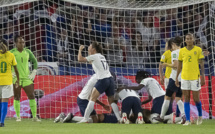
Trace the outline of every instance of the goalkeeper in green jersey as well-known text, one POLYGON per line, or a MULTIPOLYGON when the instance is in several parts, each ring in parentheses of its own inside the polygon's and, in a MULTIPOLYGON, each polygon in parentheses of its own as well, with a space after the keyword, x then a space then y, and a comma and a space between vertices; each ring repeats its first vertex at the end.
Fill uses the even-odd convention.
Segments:
MULTIPOLYGON (((34 87, 33 82, 36 75, 37 70, 38 66, 37 61, 35 57, 31 51, 29 49, 25 48, 25 42, 22 36, 16 35, 18 36, 15 36, 14 41, 16 46, 17 47, 9 51, 12 53, 13 53, 17 62, 17 66, 19 73, 20 83, 18 88, 14 86, 14 107, 17 117, 16 121, 21 121, 20 112, 20 102, 21 92, 21 88, 23 88, 27 96, 28 96, 30 108, 33 116, 33 121, 40 121, 37 117, 37 105, 35 100, 34 91, 34 87), (33 64, 33 69, 32 73, 30 73, 29 68, 29 62, 30 60, 33 64)), ((15 84, 16 79, 17 79, 15 75, 13 75, 13 83, 15 84)))

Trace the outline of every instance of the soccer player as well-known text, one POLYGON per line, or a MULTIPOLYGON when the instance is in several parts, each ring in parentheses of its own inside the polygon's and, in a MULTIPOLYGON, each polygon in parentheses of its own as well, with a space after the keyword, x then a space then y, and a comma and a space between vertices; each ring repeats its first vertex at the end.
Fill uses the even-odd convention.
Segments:
MULTIPOLYGON (((138 86, 128 87, 124 87, 125 89, 129 89, 136 90, 134 91, 140 90, 144 87, 145 87, 148 93, 148 99, 144 100, 142 103, 142 104, 146 104, 151 101, 152 101, 153 98, 153 102, 152 107, 150 112, 160 114, 161 112, 161 108, 164 101, 165 93, 165 92, 162 88, 158 82, 158 81, 151 77, 150 73, 146 71, 139 70, 136 74, 136 82, 140 85, 138 86)), ((170 104, 169 107, 168 112, 167 110, 166 115, 168 115, 172 113, 172 104, 170 104)), ((165 117, 164 120, 166 120, 165 117)))
POLYGON ((165 75, 165 79, 163 76, 163 64, 166 63, 171 64, 171 59, 172 43, 173 39, 170 39, 166 44, 166 50, 162 56, 161 57, 160 63, 159 66, 159 70, 160 80, 161 84, 165 86, 165 90, 166 89, 169 82, 169 78, 171 73, 171 67, 166 66, 165 75))
MULTIPOLYGON (((200 92, 201 86, 205 85, 205 81, 204 64, 204 56, 200 47, 195 46, 195 40, 193 34, 188 33, 185 38, 186 45, 184 48, 180 49, 178 60, 178 65, 176 78, 178 77, 181 72, 181 87, 184 97, 185 101, 184 104, 184 108, 186 117, 186 121, 184 125, 190 125, 190 91, 192 91, 193 97, 193 99, 196 105, 198 112, 198 116, 199 116, 196 123, 198 125, 202 124, 202 105, 200 99, 200 92), (202 77, 201 78, 201 83, 200 80, 200 74, 199 65, 200 63, 202 77)), ((179 88, 179 83, 178 79, 176 79, 175 83, 179 88)))
POLYGON ((88 48, 88 57, 83 57, 82 55, 82 51, 84 48, 84 46, 82 45, 80 46, 78 56, 78 61, 81 62, 88 62, 92 64, 93 70, 94 70, 98 80, 94 88, 90 97, 90 100, 86 109, 85 113, 84 118, 80 123, 88 122, 89 118, 90 115, 93 110, 95 102, 100 95, 100 93, 101 95, 104 91, 108 97, 109 104, 110 104, 118 120, 122 119, 120 118, 118 106, 114 103, 114 82, 113 78, 110 73, 108 64, 105 58, 101 53, 102 53, 102 49, 101 45, 96 42, 92 42, 92 43, 88 48))
POLYGON ((129 124, 130 123, 129 119, 129 115, 132 109, 132 112, 134 116, 134 121, 135 119, 137 124, 142 124, 144 123, 143 120, 142 110, 141 105, 141 101, 139 97, 136 92, 136 91, 128 89, 121 89, 119 88, 117 96, 122 100, 122 110, 121 108, 122 116, 121 123, 129 124))
MULTIPOLYGON (((23 88, 25 92, 28 97, 31 111, 33 116, 33 121, 41 121, 37 118, 36 113, 37 115, 37 105, 35 99, 34 92, 34 88, 33 81, 36 75, 37 69, 37 61, 35 57, 31 51, 29 49, 25 48, 25 42, 22 36, 17 35, 16 37, 15 35, 14 41, 16 46, 17 47, 9 51, 12 53, 13 53, 16 59, 17 63, 17 67, 20 74, 20 80, 19 87, 14 87, 14 107, 17 117, 16 121, 21 121, 20 112, 20 102, 21 92, 21 88, 23 88), (34 68, 31 74, 30 75, 29 66, 29 59, 33 64, 33 68, 34 68)), ((17 78, 15 76, 13 80, 15 82, 17 78)))
POLYGON ((7 113, 8 103, 9 98, 13 96, 13 88, 11 66, 13 66, 17 77, 17 79, 15 83, 15 86, 18 87, 19 85, 19 74, 16 66, 17 64, 16 60, 13 54, 12 53, 8 51, 7 46, 7 42, 4 40, 0 40, 0 69, 1 67, 0 76, 0 112, 0 127, 4 127, 4 121, 6 117, 7 113))
POLYGON ((159 118, 158 116, 158 120, 161 121, 163 120, 166 113, 169 107, 170 102, 173 94, 176 93, 176 95, 175 99, 179 108, 181 115, 182 119, 181 124, 184 124, 186 120, 185 117, 184 111, 184 107, 183 103, 181 99, 182 99, 182 92, 180 86, 178 88, 175 84, 175 80, 181 81, 181 75, 179 75, 176 79, 177 69, 178 61, 178 57, 182 40, 180 37, 175 37, 174 41, 173 39, 172 48, 171 59, 172 63, 171 64, 165 63, 163 64, 166 65, 168 67, 170 67, 172 69, 170 77, 168 86, 167 86, 165 98, 164 103, 163 102, 161 113, 159 118))

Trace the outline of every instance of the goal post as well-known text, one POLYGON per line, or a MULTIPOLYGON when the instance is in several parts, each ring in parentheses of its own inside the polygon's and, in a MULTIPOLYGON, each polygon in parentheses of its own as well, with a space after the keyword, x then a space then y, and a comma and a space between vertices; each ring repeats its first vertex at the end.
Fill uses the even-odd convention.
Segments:
MULTIPOLYGON (((90 64, 77 62, 78 47, 83 44, 85 48, 82 54, 87 57, 87 48, 92 41, 97 41, 102 45, 104 54, 109 64, 111 71, 115 72, 117 76, 117 83, 127 85, 137 85, 135 81, 135 73, 140 69, 149 71, 155 79, 160 82, 159 73, 159 65, 162 54, 165 52, 165 46, 169 39, 179 36, 184 39, 184 36, 188 33, 193 33, 195 37, 196 45, 203 49, 205 56, 205 63, 206 85, 202 87, 200 95, 203 109, 203 118, 208 119, 215 118, 215 79, 214 75, 215 37, 215 1, 213 0, 46 0, 42 1, 32 0, 0 0, 0 38, 6 39, 9 45, 9 49, 15 48, 13 37, 18 34, 24 36, 26 47, 32 51, 37 59, 39 67, 37 75, 34 82, 34 87, 38 91, 44 90, 43 97, 39 99, 38 112, 42 118, 55 118, 59 113, 63 112, 67 113, 71 112, 77 115, 80 115, 79 109, 77 105, 77 97, 80 92, 89 78, 94 73, 90 64)), ((21 106, 21 117, 30 117, 30 109, 26 94, 22 89, 21 106)), ((13 99, 10 99, 8 117, 16 117, 13 105, 13 99)), ((198 115, 195 103, 191 100, 191 114, 194 118, 198 115)), ((96 103, 95 108, 98 113, 107 113, 107 111, 96 103)), ((142 89, 140 93, 142 100, 146 99, 148 95, 146 90, 142 89)), ((99 99, 104 103, 108 104, 106 95, 102 94, 99 99)), ((152 104, 149 103, 141 107, 150 109, 152 104)))

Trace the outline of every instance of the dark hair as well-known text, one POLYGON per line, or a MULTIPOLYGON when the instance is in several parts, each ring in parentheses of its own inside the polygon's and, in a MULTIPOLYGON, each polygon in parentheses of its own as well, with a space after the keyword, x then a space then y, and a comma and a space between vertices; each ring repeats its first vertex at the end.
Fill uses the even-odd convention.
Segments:
POLYGON ((5 54, 8 50, 7 45, 7 41, 3 39, 1 39, 0 42, 0 49, 2 54, 5 54))
POLYGON ((183 41, 183 39, 179 36, 177 36, 175 37, 173 42, 178 46, 181 46, 181 44, 183 41))
POLYGON ((138 70, 136 74, 136 80, 139 79, 144 79, 148 77, 151 77, 151 74, 149 72, 141 70, 138 70))
POLYGON ((142 109, 143 111, 143 119, 145 123, 151 123, 149 119, 150 119, 151 111, 147 109, 142 109))
POLYGON ((97 43, 99 42, 94 41, 93 43, 92 41, 92 48, 95 48, 97 53, 103 53, 102 47, 101 44, 97 43))
POLYGON ((24 38, 20 35, 15 35, 14 39, 14 43, 16 43, 19 37, 20 38, 24 38))
POLYGON ((172 44, 174 40, 172 37, 168 42, 167 49, 170 50, 172 49, 172 44))
POLYGON ((194 34, 190 33, 187 33, 185 36, 185 37, 188 36, 192 36, 194 39, 195 37, 194 38, 194 34))

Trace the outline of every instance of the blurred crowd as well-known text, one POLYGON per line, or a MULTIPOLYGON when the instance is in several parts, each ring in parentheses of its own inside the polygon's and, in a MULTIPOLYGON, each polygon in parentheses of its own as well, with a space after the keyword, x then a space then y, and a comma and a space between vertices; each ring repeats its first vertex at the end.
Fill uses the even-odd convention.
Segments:
POLYGON ((13 39, 14 35, 19 34, 23 36, 26 43, 26 47, 32 50, 37 58, 39 62, 59 62, 59 65, 68 66, 77 64, 77 56, 79 45, 86 45, 83 55, 87 56, 87 48, 93 40, 102 44, 103 48, 103 52, 111 66, 141 68, 148 67, 160 61, 160 57, 165 50, 165 45, 168 39, 178 36, 184 36, 189 32, 195 34, 196 40, 196 44, 200 46, 204 49, 207 49, 209 29, 208 17, 209 15, 209 7, 208 3, 204 3, 176 8, 159 10, 132 10, 115 9, 107 8, 109 9, 79 5, 59 0, 54 0, 50 1, 44 0, 18 5, 5 7, 0 7, 0 38, 4 38, 8 41, 10 49, 14 47, 13 39))

